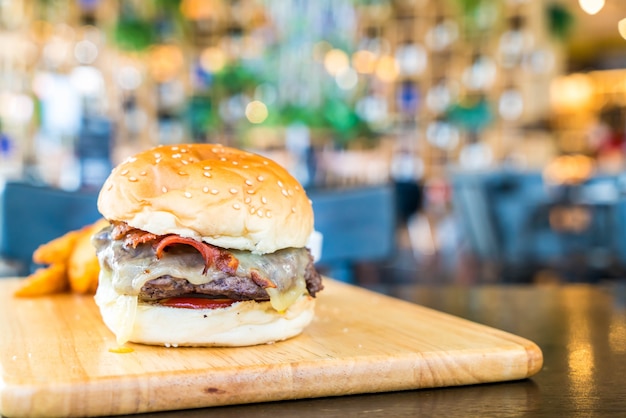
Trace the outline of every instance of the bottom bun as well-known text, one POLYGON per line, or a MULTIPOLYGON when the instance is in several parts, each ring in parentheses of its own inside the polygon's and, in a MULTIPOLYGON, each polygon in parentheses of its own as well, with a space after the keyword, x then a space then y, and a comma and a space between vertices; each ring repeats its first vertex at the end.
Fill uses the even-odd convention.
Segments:
POLYGON ((276 311, 269 302, 242 301, 225 308, 213 309, 197 309, 175 308, 161 305, 138 302, 136 296, 119 295, 113 288, 108 280, 101 280, 95 299, 105 324, 116 335, 118 344, 133 342, 154 345, 175 346, 245 346, 276 342, 293 337, 301 333, 314 317, 315 299, 308 295, 301 296, 283 313, 276 311))

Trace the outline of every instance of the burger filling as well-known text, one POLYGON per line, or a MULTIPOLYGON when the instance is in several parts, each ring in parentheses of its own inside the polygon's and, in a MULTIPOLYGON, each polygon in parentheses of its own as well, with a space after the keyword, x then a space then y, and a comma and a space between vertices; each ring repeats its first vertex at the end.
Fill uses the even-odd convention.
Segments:
POLYGON ((226 304, 225 300, 236 301, 253 300, 261 302, 269 301, 276 310, 283 311, 305 293, 313 296, 323 288, 320 275, 314 268, 312 256, 307 248, 288 248, 269 254, 260 255, 244 251, 222 249, 212 245, 176 235, 158 236, 129 226, 121 222, 115 222, 94 236, 93 240, 104 274, 111 277, 112 287, 121 295, 136 296, 139 302, 179 307, 208 306, 222 307, 226 304), (220 304, 189 302, 189 298, 215 299, 220 304), (188 300, 187 304, 176 304, 177 298, 188 300))

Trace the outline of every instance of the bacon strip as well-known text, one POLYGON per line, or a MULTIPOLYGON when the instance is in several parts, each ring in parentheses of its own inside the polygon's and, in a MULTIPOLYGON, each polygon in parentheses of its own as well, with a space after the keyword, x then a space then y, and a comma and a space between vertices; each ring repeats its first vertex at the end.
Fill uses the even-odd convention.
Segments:
POLYGON ((156 242, 155 252, 158 259, 162 257, 164 249, 172 245, 189 245, 198 250, 202 256, 205 262, 205 266, 202 274, 206 274, 211 265, 215 265, 219 270, 232 275, 235 275, 238 265, 238 260, 231 254, 225 251, 221 251, 216 247, 210 245, 196 240, 175 235, 167 235, 156 242))
POLYGON ((128 247, 136 248, 140 244, 146 243, 155 240, 158 236, 154 234, 137 229, 131 229, 126 235, 124 239, 124 245, 128 247))
POLYGON ((111 231, 111 237, 115 240, 123 238, 124 246, 127 247, 135 248, 139 245, 145 243, 155 240, 159 236, 133 227, 124 222, 112 222, 113 227, 111 231))
POLYGON ((262 276, 256 269, 251 269, 250 272, 250 276, 253 282, 259 286, 265 289, 268 288, 277 288, 277 285, 271 281, 266 277, 262 276))
POLYGON ((124 235, 133 229, 136 229, 129 225, 125 222, 117 221, 109 221, 112 226, 111 234, 111 238, 115 240, 121 239, 124 235))

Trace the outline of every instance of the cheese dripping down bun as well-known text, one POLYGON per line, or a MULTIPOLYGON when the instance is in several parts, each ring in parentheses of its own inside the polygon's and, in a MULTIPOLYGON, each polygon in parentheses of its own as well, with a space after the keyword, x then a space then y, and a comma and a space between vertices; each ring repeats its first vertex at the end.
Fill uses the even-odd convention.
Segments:
POLYGON ((280 165, 257 154, 213 144, 180 144, 156 147, 129 158, 114 169, 102 187, 98 200, 98 210, 113 226, 95 235, 92 241, 96 247, 101 267, 99 285, 95 298, 105 324, 116 334, 118 344, 133 342, 171 346, 239 346, 274 342, 297 336, 314 318, 315 292, 322 289, 321 278, 314 268, 312 258, 304 247, 313 231, 313 212, 311 202, 300 184, 280 165), (173 298, 190 296, 204 298, 229 298, 235 302, 224 308, 184 308, 167 305, 173 298), (199 243, 182 248, 159 252, 157 244, 170 236, 181 243, 176 235, 199 243), (219 253, 212 265, 204 265, 200 256, 193 248, 205 246, 205 242, 219 253), (125 244, 125 238, 114 231, 121 226, 147 239, 136 244, 125 244), (154 296, 160 292, 176 291, 179 287, 187 289, 183 295, 154 296))
POLYGON ((304 247, 313 230, 313 212, 311 203, 301 185, 282 167, 273 161, 253 153, 213 144, 191 144, 172 146, 160 146, 138 154, 117 166, 103 185, 98 201, 98 208, 102 215, 109 220, 125 222, 131 226, 158 235, 175 234, 205 242, 222 248, 244 250, 259 254, 271 253, 283 248, 304 247))

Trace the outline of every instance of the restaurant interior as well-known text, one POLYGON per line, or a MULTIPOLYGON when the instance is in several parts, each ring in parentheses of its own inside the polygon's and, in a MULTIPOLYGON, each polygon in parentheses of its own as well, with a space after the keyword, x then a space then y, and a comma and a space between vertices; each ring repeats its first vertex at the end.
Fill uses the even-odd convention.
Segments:
POLYGON ((38 244, 97 220, 96 195, 112 168, 128 156, 157 144, 219 143, 261 153, 284 165, 307 190, 315 211, 315 228, 324 235, 319 268, 330 277, 374 288, 385 283, 553 283, 622 280, 626 271, 626 25, 626 2, 614 0, 322 0, 318 1, 272 0, 0 0, 0 277, 23 276, 33 269, 30 256, 38 244))

